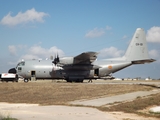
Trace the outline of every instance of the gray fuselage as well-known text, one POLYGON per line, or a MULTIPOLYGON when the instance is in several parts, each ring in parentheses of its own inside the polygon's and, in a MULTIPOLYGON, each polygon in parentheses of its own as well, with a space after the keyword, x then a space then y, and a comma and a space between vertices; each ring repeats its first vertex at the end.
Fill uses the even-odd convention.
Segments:
POLYGON ((30 60, 28 61, 22 61, 19 63, 18 64, 16 68, 17 72, 17 74, 21 76, 26 79, 31 79, 31 77, 36 77, 36 79, 67 79, 69 78, 74 79, 75 76, 77 80, 78 79, 88 79, 99 78, 104 77, 108 75, 124 68, 131 65, 131 62, 126 62, 121 60, 121 64, 120 61, 106 60, 99 61, 95 61, 93 66, 94 69, 91 70, 86 68, 92 67, 90 66, 86 66, 86 64, 83 68, 83 70, 79 69, 84 65, 76 66, 76 69, 72 64, 68 64, 69 68, 74 67, 74 70, 67 69, 67 70, 62 67, 59 66, 52 63, 52 60, 30 60), (98 66, 98 68, 94 68, 94 67, 98 66))

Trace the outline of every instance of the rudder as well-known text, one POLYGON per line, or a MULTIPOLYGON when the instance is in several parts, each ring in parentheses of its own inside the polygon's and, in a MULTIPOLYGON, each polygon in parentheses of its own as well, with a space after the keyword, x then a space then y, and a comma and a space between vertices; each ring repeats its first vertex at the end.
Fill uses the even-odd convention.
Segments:
POLYGON ((137 61, 137 64, 141 64, 142 61, 142 63, 149 62, 153 62, 153 59, 150 59, 149 57, 147 44, 146 40, 145 31, 141 28, 137 28, 128 47, 128 48, 124 56, 125 57, 127 61, 131 61, 136 63, 137 61))

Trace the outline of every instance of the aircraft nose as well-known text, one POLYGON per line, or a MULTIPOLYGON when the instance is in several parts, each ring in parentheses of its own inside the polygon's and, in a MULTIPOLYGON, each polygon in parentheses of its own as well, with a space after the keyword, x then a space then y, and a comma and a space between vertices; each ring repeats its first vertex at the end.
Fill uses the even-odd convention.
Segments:
POLYGON ((10 68, 12 69, 9 69, 8 73, 11 73, 16 74, 17 72, 15 68, 10 68))

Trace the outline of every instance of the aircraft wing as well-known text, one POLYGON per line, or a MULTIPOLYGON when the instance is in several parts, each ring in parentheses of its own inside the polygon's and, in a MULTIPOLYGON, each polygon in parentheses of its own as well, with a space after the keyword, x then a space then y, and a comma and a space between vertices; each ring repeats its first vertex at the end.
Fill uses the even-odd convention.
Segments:
POLYGON ((74 56, 73 64, 90 64, 96 60, 97 58, 97 54, 99 53, 95 52, 86 52, 82 53, 79 55, 75 57, 74 56))
POLYGON ((62 61, 62 59, 60 60, 61 62, 57 65, 60 65, 63 69, 68 70, 74 71, 75 70, 91 70, 96 69, 101 67, 99 66, 93 65, 92 62, 94 62, 97 58, 97 54, 99 53, 95 52, 85 52, 83 53, 82 53, 76 56, 69 60, 65 59, 62 61))

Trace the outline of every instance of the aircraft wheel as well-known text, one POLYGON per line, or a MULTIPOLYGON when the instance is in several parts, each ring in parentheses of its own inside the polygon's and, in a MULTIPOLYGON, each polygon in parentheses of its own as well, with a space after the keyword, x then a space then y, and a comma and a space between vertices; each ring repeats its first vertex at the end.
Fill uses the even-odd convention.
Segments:
POLYGON ((28 79, 24 79, 24 82, 27 83, 28 81, 28 79))
POLYGON ((18 82, 18 75, 16 74, 15 82, 18 82))

